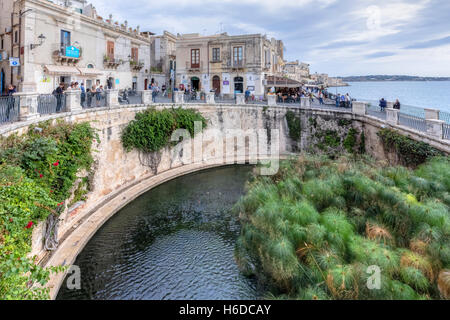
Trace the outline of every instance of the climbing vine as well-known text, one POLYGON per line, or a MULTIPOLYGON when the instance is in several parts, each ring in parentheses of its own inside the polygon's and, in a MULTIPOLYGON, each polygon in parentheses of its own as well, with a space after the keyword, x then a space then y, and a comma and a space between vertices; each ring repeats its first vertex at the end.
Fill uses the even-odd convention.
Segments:
POLYGON ((420 141, 416 141, 403 135, 398 133, 394 130, 385 128, 380 130, 378 134, 382 141, 385 149, 395 151, 404 165, 414 167, 419 165, 425 162, 431 158, 438 156, 443 155, 443 153, 424 142, 420 141))
POLYGON ((167 109, 161 110, 149 109, 136 114, 135 120, 131 121, 124 129, 121 137, 123 146, 128 152, 134 149, 147 153, 156 152, 171 144, 170 139, 173 132, 178 129, 187 129, 192 137, 194 134, 194 126, 195 122, 201 122, 203 128, 206 127, 206 120, 197 110, 177 108, 178 109, 167 109))
MULTIPOLYGON (((43 288, 36 288, 32 285, 38 283, 43 285, 48 281, 50 272, 58 272, 63 268, 53 268, 45 269, 37 265, 35 259, 27 257, 31 249, 31 239, 32 231, 39 222, 46 220, 49 215, 57 216, 60 212, 66 201, 71 195, 73 186, 78 178, 76 174, 82 170, 90 171, 93 161, 92 152, 92 142, 98 138, 94 130, 88 123, 73 124, 60 121, 53 125, 49 122, 43 122, 30 127, 27 133, 21 136, 15 135, 0 139, 0 299, 39 299, 48 298, 48 290, 43 288)), ((82 197, 79 191, 77 197, 82 197)))
POLYGON ((300 140, 301 136, 301 125, 300 118, 296 116, 294 112, 290 111, 289 110, 286 114, 286 118, 288 126, 289 131, 289 135, 291 139, 298 142, 300 140))

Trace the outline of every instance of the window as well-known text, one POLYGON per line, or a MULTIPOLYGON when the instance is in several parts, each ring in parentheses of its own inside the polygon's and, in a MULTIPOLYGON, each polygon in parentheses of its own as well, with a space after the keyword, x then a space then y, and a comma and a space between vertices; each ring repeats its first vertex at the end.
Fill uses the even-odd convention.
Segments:
POLYGON ((65 49, 67 47, 71 46, 71 34, 69 31, 61 30, 61 50, 64 50, 63 53, 65 53, 65 49))
POLYGON ((234 47, 233 50, 233 64, 236 65, 241 65, 243 60, 243 48, 241 47, 234 47))
POLYGON ((108 41, 107 44, 107 56, 109 60, 113 61, 114 59, 114 42, 112 41, 108 41))
POLYGON ((213 48, 212 51, 212 61, 220 61, 220 48, 213 48))
POLYGON ((14 36, 14 42, 17 43, 18 43, 18 31, 15 31, 14 36))
POLYGON ((138 61, 138 48, 132 48, 131 51, 131 59, 134 61, 138 61))
POLYGON ((191 68, 199 68, 200 66, 200 49, 191 49, 191 68))

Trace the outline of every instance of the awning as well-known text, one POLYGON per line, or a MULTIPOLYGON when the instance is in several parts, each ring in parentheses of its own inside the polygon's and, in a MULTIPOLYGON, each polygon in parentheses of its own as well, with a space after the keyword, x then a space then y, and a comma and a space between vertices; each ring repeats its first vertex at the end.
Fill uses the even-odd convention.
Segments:
POLYGON ((48 74, 67 75, 80 75, 80 71, 75 67, 71 66, 49 65, 45 65, 44 68, 45 72, 50 73, 48 74))
POLYGON ((82 68, 78 67, 77 69, 78 69, 81 74, 81 75, 86 76, 94 76, 101 75, 104 73, 101 70, 93 68, 82 68))
POLYGON ((304 85, 302 83, 292 79, 282 77, 272 76, 268 76, 267 79, 267 83, 266 87, 279 87, 296 88, 301 87, 304 85))

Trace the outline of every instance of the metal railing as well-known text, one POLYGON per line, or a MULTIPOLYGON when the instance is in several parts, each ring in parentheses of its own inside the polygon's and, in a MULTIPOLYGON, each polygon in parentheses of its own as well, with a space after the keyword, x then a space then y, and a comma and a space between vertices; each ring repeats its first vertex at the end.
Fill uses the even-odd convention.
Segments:
POLYGON ((39 114, 50 114, 54 113, 65 112, 66 110, 66 95, 64 94, 40 94, 38 97, 38 107, 37 109, 39 114))
POLYGON ((5 123, 18 121, 19 120, 20 110, 20 102, 19 104, 20 99, 18 97, 10 96, 4 96, 0 97, 0 123, 5 123))
POLYGON ((448 140, 450 140, 450 124, 446 123, 444 124, 443 125, 443 139, 448 140))
POLYGON ((440 111, 439 114, 439 119, 446 122, 446 124, 450 124, 450 113, 442 111, 440 111))
POLYGON ((419 117, 420 116, 415 116, 401 112, 398 114, 399 120, 399 124, 403 126, 409 127, 422 132, 426 132, 426 123, 425 118, 419 117))
POLYGON ((366 114, 383 120, 386 120, 386 113, 385 111, 381 111, 381 108, 370 103, 369 103, 367 107, 366 114))
POLYGON ((226 96, 219 94, 215 94, 214 97, 215 103, 224 104, 235 104, 236 102, 236 98, 233 96, 226 96))
POLYGON ((90 91, 85 93, 81 93, 80 100, 82 108, 93 108, 106 107, 106 94, 103 92, 94 92, 90 91))
POLYGON ((123 105, 132 104, 142 104, 142 93, 134 90, 124 90, 120 92, 119 91, 118 101, 119 99, 119 104, 123 105))

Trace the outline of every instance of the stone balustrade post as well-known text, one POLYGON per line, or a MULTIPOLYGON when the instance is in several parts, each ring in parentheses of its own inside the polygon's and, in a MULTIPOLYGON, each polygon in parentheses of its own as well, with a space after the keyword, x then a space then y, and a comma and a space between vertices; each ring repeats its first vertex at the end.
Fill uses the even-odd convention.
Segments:
POLYGON ((153 103, 152 98, 153 90, 144 90, 140 91, 142 99, 142 104, 147 105, 147 104, 151 104, 153 103))
POLYGON ((13 94, 14 97, 19 99, 20 110, 19 121, 27 121, 36 119, 40 116, 38 112, 38 99, 39 93, 35 92, 21 92, 13 94))
POLYGON ((394 102, 391 102, 387 101, 387 109, 393 109, 394 102))
POLYGON ((276 95, 267 95, 267 98, 268 106, 275 106, 277 105, 276 101, 277 97, 276 95))
POLYGON ((358 101, 354 101, 352 104, 352 111, 354 114, 361 115, 366 115, 367 111, 367 103, 358 101))
POLYGON ((236 104, 241 105, 246 104, 245 101, 245 94, 243 93, 237 93, 236 96, 236 104))
POLYGON ((446 122, 441 120, 435 119, 426 119, 426 130, 427 134, 435 138, 442 139, 443 139, 444 130, 443 126, 446 122))
POLYGON ((108 89, 104 92, 106 92, 106 106, 109 108, 111 108, 119 105, 118 95, 119 91, 116 89, 108 89))
POLYGON ((174 102, 176 103, 183 104, 184 102, 184 92, 182 91, 174 91, 174 102))
POLYGON ((207 93, 206 94, 206 103, 209 104, 215 104, 215 93, 213 92, 209 92, 207 93))
POLYGON ((398 125, 399 123, 399 110, 397 109, 390 108, 386 108, 386 120, 389 124, 394 125, 398 125))
POLYGON ((301 97, 300 100, 300 105, 301 107, 310 108, 311 106, 311 101, 309 97, 301 97))
POLYGON ((75 112, 80 111, 82 110, 81 101, 81 90, 79 89, 70 89, 72 90, 68 90, 65 92, 66 100, 66 111, 69 112, 75 112))
POLYGON ((426 107, 425 112, 425 119, 435 120, 439 120, 440 111, 435 109, 427 109, 426 107))

